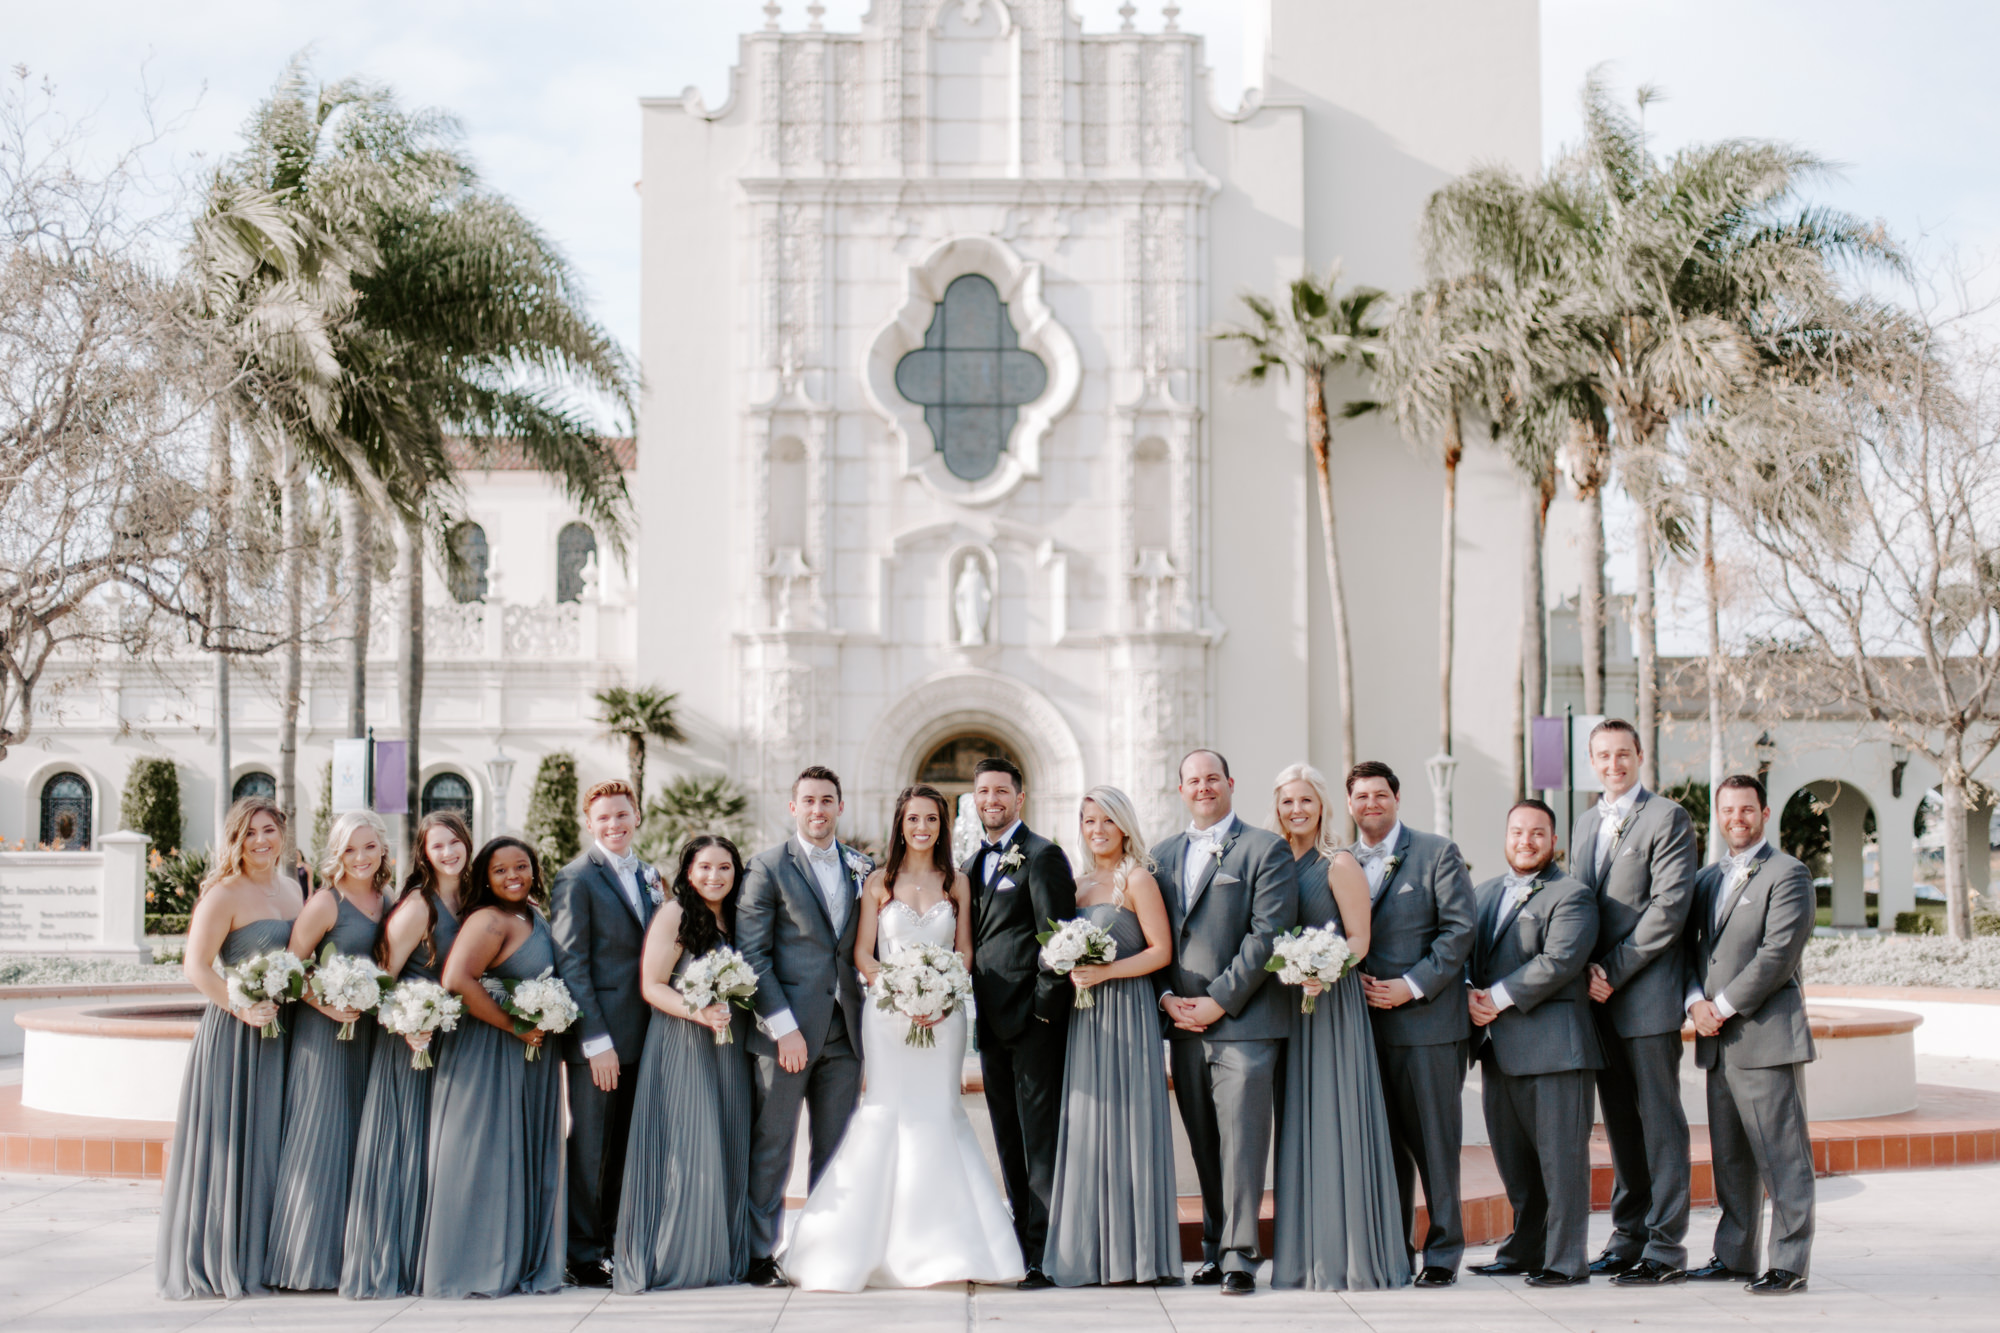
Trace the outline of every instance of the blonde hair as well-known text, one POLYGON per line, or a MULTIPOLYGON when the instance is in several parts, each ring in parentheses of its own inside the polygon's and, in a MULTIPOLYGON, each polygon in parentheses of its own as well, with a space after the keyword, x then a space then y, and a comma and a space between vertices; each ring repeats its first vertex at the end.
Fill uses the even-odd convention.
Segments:
POLYGON ((1342 846, 1331 832, 1337 822, 1329 817, 1333 808, 1330 788, 1323 774, 1310 764, 1296 763, 1286 767, 1279 772, 1273 782, 1273 812, 1269 828, 1286 839, 1290 836, 1278 810, 1279 797, 1286 785, 1302 781, 1312 787, 1320 806, 1320 820, 1315 839, 1315 848, 1329 860, 1342 846))
POLYGON ((246 846, 253 820, 260 814, 267 814, 275 821, 282 834, 287 822, 285 815, 275 801, 267 797, 253 795, 236 800, 225 814, 223 846, 214 866, 201 882, 200 892, 205 893, 208 888, 229 878, 247 875, 246 846))
POLYGON ((386 822, 374 811, 365 809, 349 811, 338 816, 331 828, 322 855, 319 869, 325 887, 337 888, 341 875, 341 857, 354 834, 364 827, 375 832, 381 844, 382 856, 374 874, 372 887, 378 892, 388 893, 392 877, 390 837, 386 822))
MULTIPOLYGON (((1120 831, 1123 841, 1123 856, 1112 873, 1113 905, 1122 907, 1124 903, 1124 888, 1131 871, 1136 868, 1151 872, 1156 868, 1140 830, 1136 808, 1130 797, 1118 788, 1108 785, 1099 785, 1087 790, 1079 806, 1079 824, 1084 803, 1096 803, 1120 831)), ((1086 859, 1092 855, 1086 845, 1084 852, 1086 859)))

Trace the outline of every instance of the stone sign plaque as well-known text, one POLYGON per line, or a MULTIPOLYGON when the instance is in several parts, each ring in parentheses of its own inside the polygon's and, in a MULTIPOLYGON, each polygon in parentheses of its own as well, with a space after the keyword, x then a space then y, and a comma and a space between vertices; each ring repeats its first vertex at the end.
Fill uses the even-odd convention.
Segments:
POLYGON ((144 836, 121 832, 103 839, 104 850, 96 852, 29 852, 0 854, 0 954, 66 954, 150 959, 152 953, 143 940, 144 836))

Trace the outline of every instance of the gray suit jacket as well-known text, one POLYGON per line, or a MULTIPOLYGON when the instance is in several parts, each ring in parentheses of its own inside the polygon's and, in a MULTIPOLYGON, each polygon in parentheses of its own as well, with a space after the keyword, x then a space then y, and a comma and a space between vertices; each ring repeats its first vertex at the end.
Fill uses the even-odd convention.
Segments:
POLYGON ((1228 1015, 1199 1035, 1166 1024, 1165 1031, 1171 1039, 1258 1040, 1285 1038, 1290 1032, 1290 1014, 1282 985, 1266 984, 1271 975, 1265 969, 1277 937, 1297 925, 1298 892, 1290 848, 1279 836, 1250 826, 1238 815, 1219 858, 1211 858, 1184 905, 1181 880, 1187 841, 1185 830, 1161 842, 1152 852, 1174 939, 1173 962, 1152 974, 1156 994, 1213 998, 1228 1015))
POLYGON ((1599 929, 1593 961, 1603 967, 1614 992, 1604 1007, 1621 1038, 1679 1032, 1685 1020, 1681 938, 1689 911, 1699 857, 1690 817, 1673 799, 1643 791, 1603 875, 1597 872, 1597 842, 1602 809, 1594 804, 1577 822, 1572 840, 1572 872, 1598 895, 1599 929))
MULTIPOLYGON (((808 1046, 808 1059, 816 1059, 829 1028, 837 996, 853 1051, 862 1054, 863 996, 854 959, 855 940, 861 908, 859 897, 866 875, 847 869, 852 850, 836 842, 851 897, 842 930, 836 935, 817 881, 792 837, 756 856, 748 864, 738 907, 736 946, 759 976, 759 988, 754 1002, 757 1015, 763 1020, 789 1008, 808 1046)), ((759 1025, 747 1042, 754 1054, 776 1056, 776 1043, 759 1025)))
POLYGON ((1470 1032, 1464 973, 1476 939, 1475 895, 1463 857, 1454 841, 1405 827, 1392 855, 1399 859, 1372 903, 1370 949, 1359 968, 1377 979, 1411 978, 1424 995, 1394 1009, 1369 1009, 1379 1038, 1391 1046, 1437 1045, 1465 1040, 1470 1032))
POLYGON ((1470 984, 1481 990, 1502 983, 1512 1004, 1474 1037, 1475 1049, 1485 1048, 1505 1076, 1523 1076, 1603 1067, 1602 1048, 1588 1009, 1587 969, 1597 932, 1596 897, 1587 886, 1550 865, 1538 876, 1538 887, 1511 916, 1501 918, 1506 886, 1504 875, 1478 887, 1478 935, 1469 972, 1470 984))
POLYGON ((1727 861, 1708 866, 1698 874, 1694 908, 1686 934, 1686 955, 1691 977, 1710 1001, 1725 992, 1736 1013, 1726 1020, 1718 1036, 1696 1038, 1697 1066, 1709 1070, 1720 1057, 1733 1067, 1760 1068, 1808 1062, 1816 1057, 1802 990, 1801 961, 1815 926, 1816 895, 1805 863, 1768 845, 1758 854, 1752 876, 1729 906, 1719 928, 1714 925, 1716 898, 1727 882, 1727 861))
POLYGON ((583 1063, 582 1043, 608 1034, 622 1063, 637 1064, 642 1053, 650 1011, 640 992, 640 967, 645 931, 657 909, 644 885, 644 863, 641 868, 641 912, 636 915, 605 855, 594 845, 559 871, 552 884, 550 922, 558 972, 582 1013, 563 1038, 564 1058, 572 1063, 583 1063))

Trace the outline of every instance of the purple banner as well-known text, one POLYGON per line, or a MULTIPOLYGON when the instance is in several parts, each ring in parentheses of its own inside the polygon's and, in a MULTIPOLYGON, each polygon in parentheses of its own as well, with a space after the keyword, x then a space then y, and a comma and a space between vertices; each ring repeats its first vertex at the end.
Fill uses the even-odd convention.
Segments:
POLYGON ((1530 728, 1531 775, 1529 784, 1532 788, 1545 790, 1562 789, 1567 785, 1565 767, 1564 719, 1560 717, 1537 716, 1531 719, 1530 728))
POLYGON ((406 768, 408 741, 375 741, 374 746, 374 794, 373 809, 379 814, 403 814, 408 812, 406 768))

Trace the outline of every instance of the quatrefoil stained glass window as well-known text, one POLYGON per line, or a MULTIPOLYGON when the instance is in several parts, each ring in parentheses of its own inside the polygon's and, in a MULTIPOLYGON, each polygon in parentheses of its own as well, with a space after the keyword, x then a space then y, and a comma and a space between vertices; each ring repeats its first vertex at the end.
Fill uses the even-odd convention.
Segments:
POLYGON ((910 402, 922 407, 936 446, 953 476, 978 482, 993 472, 1016 424, 1020 407, 1040 397, 1048 382, 1047 368, 1038 356, 1020 348, 1018 338, 994 284, 984 276, 969 273, 952 280, 936 307, 922 347, 905 354, 894 373, 897 390, 910 402))

